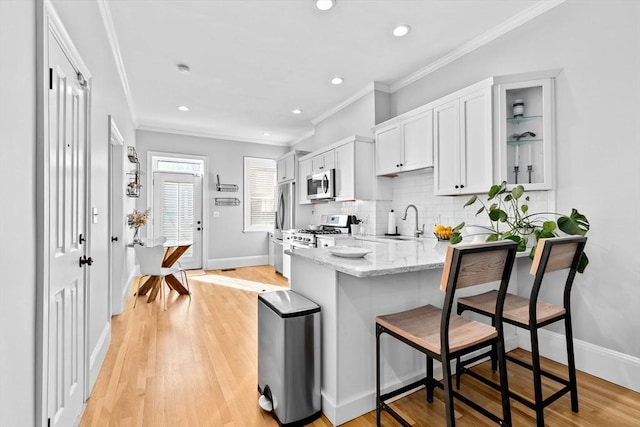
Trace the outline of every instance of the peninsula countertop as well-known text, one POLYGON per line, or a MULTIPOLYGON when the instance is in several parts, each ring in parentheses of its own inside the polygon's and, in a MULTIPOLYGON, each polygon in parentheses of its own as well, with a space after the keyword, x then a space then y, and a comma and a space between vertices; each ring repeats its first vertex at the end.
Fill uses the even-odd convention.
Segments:
POLYGON ((337 271, 357 277, 369 277, 432 269, 442 268, 449 243, 428 237, 402 240, 396 240, 366 236, 353 238, 348 245, 360 247, 372 251, 361 258, 346 258, 333 255, 328 251, 332 248, 297 248, 284 252, 294 257, 304 258, 318 264, 332 267, 337 271))

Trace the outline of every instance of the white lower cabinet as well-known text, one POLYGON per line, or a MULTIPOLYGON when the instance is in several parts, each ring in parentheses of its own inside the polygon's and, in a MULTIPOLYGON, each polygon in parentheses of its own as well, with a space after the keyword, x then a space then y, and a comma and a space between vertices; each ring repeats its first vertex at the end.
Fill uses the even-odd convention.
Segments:
POLYGON ((487 191, 492 184, 493 178, 493 162, 492 141, 493 137, 492 114, 492 86, 488 86, 470 91, 462 91, 446 98, 446 101, 434 107, 433 111, 434 127, 434 195, 450 195, 480 193, 487 191))

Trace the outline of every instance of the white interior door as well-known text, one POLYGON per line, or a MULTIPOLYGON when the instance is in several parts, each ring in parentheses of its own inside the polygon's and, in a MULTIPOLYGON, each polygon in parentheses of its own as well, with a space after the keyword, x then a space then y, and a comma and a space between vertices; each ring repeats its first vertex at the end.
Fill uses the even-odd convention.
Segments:
POLYGON ((192 243, 191 247, 180 257, 180 263, 184 269, 195 269, 202 268, 202 237, 203 233, 202 208, 202 176, 197 174, 161 172, 154 172, 153 181, 153 208, 151 217, 153 224, 153 237, 165 236, 168 242, 185 243, 192 243))
POLYGON ((86 224, 87 210, 86 183, 87 113, 86 104, 87 94, 78 81, 78 74, 63 52, 55 38, 49 34, 48 60, 50 69, 51 83, 48 95, 48 119, 47 140, 49 153, 48 166, 49 194, 48 219, 49 246, 47 250, 49 259, 48 319, 48 343, 47 410, 51 426, 72 426, 82 411, 85 373, 84 362, 86 265, 79 262, 86 254, 86 224))
POLYGON ((111 115, 109 121, 109 139, 110 143, 109 162, 109 233, 110 237, 109 256, 109 279, 111 306, 110 314, 121 314, 126 300, 126 290, 124 274, 124 269, 126 265, 126 259, 124 239, 124 175, 123 161, 125 156, 124 147, 124 140, 111 115))

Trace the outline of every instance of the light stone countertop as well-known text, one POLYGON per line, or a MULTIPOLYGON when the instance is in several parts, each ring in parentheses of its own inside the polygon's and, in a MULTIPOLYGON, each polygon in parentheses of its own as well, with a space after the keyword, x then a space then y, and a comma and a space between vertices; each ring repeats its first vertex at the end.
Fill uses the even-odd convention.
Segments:
POLYGON ((297 248, 284 252, 294 257, 300 257, 311 261, 315 263, 332 267, 337 271, 357 277, 367 277, 394 274, 415 271, 443 268, 448 242, 440 242, 436 239, 428 237, 419 239, 395 240, 366 236, 368 237, 357 237, 356 242, 349 245, 372 251, 361 258, 346 258, 333 255, 328 251, 332 248, 297 248))

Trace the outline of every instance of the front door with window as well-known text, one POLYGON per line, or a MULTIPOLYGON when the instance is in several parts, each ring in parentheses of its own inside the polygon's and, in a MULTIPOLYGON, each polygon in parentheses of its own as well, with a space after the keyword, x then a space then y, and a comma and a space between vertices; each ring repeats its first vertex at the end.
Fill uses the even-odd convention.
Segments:
POLYGON ((202 268, 202 236, 203 232, 202 215, 202 176, 198 174, 175 173, 165 172, 154 172, 153 179, 153 206, 151 218, 153 226, 153 237, 165 236, 168 242, 183 243, 192 243, 191 248, 183 254, 179 261, 184 269, 195 269, 202 268))

